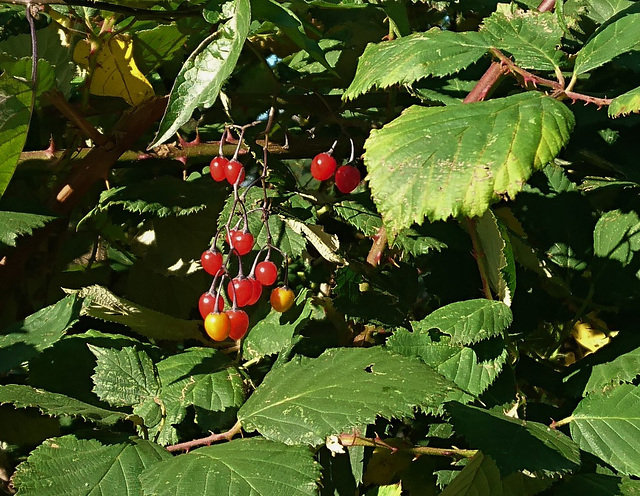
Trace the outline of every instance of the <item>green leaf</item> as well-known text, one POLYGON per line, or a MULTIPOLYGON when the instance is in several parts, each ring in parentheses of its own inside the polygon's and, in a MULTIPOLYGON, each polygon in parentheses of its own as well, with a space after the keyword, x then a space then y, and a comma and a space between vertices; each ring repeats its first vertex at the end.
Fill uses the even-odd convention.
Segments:
POLYGON ((639 112, 640 110, 640 87, 637 87, 613 99, 608 108, 608 115, 613 118, 639 112))
POLYGON ((32 110, 32 92, 27 84, 4 73, 0 78, 0 198, 3 195, 15 170, 20 154, 25 144, 32 110))
POLYGON ((19 465, 13 479, 14 484, 20 495, 29 496, 54 496, 112 494, 130 495, 141 494, 141 485, 137 477, 147 468, 154 466, 160 461, 172 458, 171 454, 156 444, 140 439, 135 439, 122 443, 103 443, 94 439, 79 439, 72 435, 49 439, 31 453, 26 461, 19 465))
POLYGON ((588 381, 584 388, 584 394, 604 389, 607 386, 616 385, 622 382, 632 383, 640 373, 640 347, 627 353, 621 354, 609 361, 594 365, 591 369, 588 381))
POLYGON ((478 32, 468 32, 458 33, 434 28, 427 32, 414 34, 391 41, 368 45, 359 60, 354 79, 343 95, 343 99, 353 99, 375 87, 383 89, 396 84, 410 84, 428 76, 445 76, 459 71, 479 60, 486 52, 488 48, 484 38, 478 32))
POLYGON ((250 496, 271 496, 278 495, 301 496, 318 494, 316 484, 320 477, 319 465, 314 461, 312 452, 306 446, 288 446, 258 438, 234 440, 228 443, 200 448, 188 453, 157 464, 144 471, 140 478, 144 496, 181 496, 186 494, 250 496))
POLYGON ((151 359, 146 352, 137 350, 133 347, 126 347, 120 350, 99 347, 88 345, 91 351, 97 358, 95 373, 92 378, 95 384, 94 391, 103 401, 107 401, 114 406, 124 406, 137 405, 147 399, 153 399, 158 397, 160 390, 160 385, 155 367, 151 359))
POLYGON ((299 47, 304 50, 312 57, 320 63, 331 72, 335 74, 334 70, 327 61, 323 52, 316 41, 309 38, 306 34, 305 29, 302 23, 295 13, 283 5, 271 0, 252 0, 251 4, 252 14, 253 18, 271 22, 277 26, 299 47))
POLYGON ((223 83, 233 72, 249 30, 251 15, 251 7, 248 0, 234 0, 232 12, 230 20, 221 25, 216 33, 210 36, 190 55, 177 76, 169 97, 167 108, 154 141, 149 147, 156 146, 166 141, 186 122, 190 119, 194 110, 200 107, 209 108, 217 98, 223 83))
POLYGON ((446 410, 450 415, 456 433, 465 436, 472 448, 479 449, 495 461, 502 475, 506 476, 520 470, 549 475, 576 470, 580 465, 580 449, 569 437, 540 423, 516 419, 500 414, 474 407, 452 402, 447 404, 446 410))
POLYGON ((598 24, 602 24, 620 12, 626 9, 634 4, 634 1, 628 0, 583 0, 586 8, 586 15, 598 24))
POLYGON ((374 200, 387 225, 396 231, 413 223, 421 223, 425 217, 433 221, 459 215, 472 217, 482 215, 492 202, 505 195, 513 198, 533 172, 550 162, 567 142, 574 123, 573 115, 561 102, 531 91, 504 98, 458 106, 428 108, 412 106, 399 117, 379 130, 373 130, 365 145, 365 160, 369 172, 368 177, 374 200))
POLYGON ((434 412, 447 398, 449 394, 459 394, 454 385, 417 359, 406 358, 375 347, 366 349, 350 348, 329 349, 316 359, 298 357, 268 374, 263 382, 241 408, 237 416, 247 431, 257 430, 267 438, 290 444, 305 444, 318 445, 324 443, 326 436, 344 431, 355 426, 373 422, 377 416, 387 418, 412 416, 415 407, 434 412))
POLYGON ((147 308, 116 296, 104 287, 97 285, 84 287, 78 292, 79 296, 88 299, 89 303, 84 310, 89 316, 111 322, 123 324, 129 327, 134 331, 144 336, 155 339, 178 341, 193 339, 203 342, 207 342, 203 335, 200 321, 179 319, 147 308))
POLYGON ((510 4, 497 11, 485 20, 480 31, 489 43, 513 56, 517 65, 524 68, 546 71, 553 71, 559 67, 560 62, 563 57, 563 52, 557 49, 561 42, 563 32, 554 13, 550 12, 541 13, 535 10, 522 10, 517 8, 515 4, 510 4))
POLYGON ((250 330, 243 343, 243 356, 248 359, 280 353, 290 346, 294 337, 306 324, 309 320, 313 311, 311 301, 308 297, 308 291, 304 289, 296 296, 295 307, 283 314, 272 309, 267 316, 256 323, 250 330))
POLYGON ((380 215, 374 211, 373 206, 369 207, 366 203, 370 203, 369 197, 354 199, 352 194, 352 198, 343 200, 333 205, 334 212, 346 221, 346 222, 360 231, 366 236, 375 236, 382 225, 382 220, 380 215))
POLYGON ((7 328, 0 335, 0 375, 7 372, 24 362, 36 356, 43 350, 52 345, 64 336, 67 331, 77 322, 80 314, 81 300, 74 295, 70 295, 54 304, 44 308, 7 328))
POLYGON ((20 236, 32 234, 33 230, 42 227, 47 223, 55 219, 55 216, 44 215, 22 212, 4 211, 0 211, 0 251, 7 246, 16 246, 16 239, 20 236))
POLYGON ((166 61, 171 60, 172 56, 181 50, 188 37, 174 24, 165 24, 155 25, 155 23, 149 23, 154 26, 149 29, 139 30, 134 33, 134 58, 141 71, 145 74, 156 68, 166 61))
POLYGON ((433 336, 427 332, 415 332, 411 333, 405 330, 397 330, 387 341, 386 345, 392 351, 407 356, 418 357, 445 377, 454 382, 463 390, 474 396, 478 396, 487 389, 492 382, 496 379, 506 361, 507 351, 501 338, 483 342, 479 350, 469 347, 452 344, 449 336, 433 336))
POLYGON ((502 496, 500 471, 492 459, 478 452, 474 457, 470 459, 466 465, 441 494, 441 496, 502 496))
POLYGON ((487 274, 491 288, 502 302, 510 307, 515 291, 516 284, 515 273, 515 263, 508 236, 505 229, 500 225, 492 210, 487 210, 483 216, 479 218, 475 224, 469 227, 475 229, 486 265, 487 274))
POLYGON ((401 482, 397 484, 388 485, 382 486, 374 487, 367 491, 366 496, 401 496, 402 492, 402 487, 401 482))
POLYGON ((131 417, 125 413, 103 409, 61 394, 54 393, 24 385, 12 385, 0 385, 0 404, 10 403, 19 408, 37 407, 44 414, 52 416, 62 416, 79 417, 103 425, 109 426, 114 424, 119 420, 131 417))
POLYGON ((512 321, 512 312, 504 303, 485 299, 474 299, 476 300, 460 301, 447 305, 436 310, 420 321, 413 323, 414 331, 425 332, 435 328, 446 334, 450 335, 453 343, 472 344, 493 337, 502 335, 512 321))
POLYGON ((602 474, 581 474, 572 477, 558 485, 554 488, 554 496, 573 496, 578 495, 601 496, 640 496, 640 481, 634 480, 628 478, 602 474))
POLYGON ((595 33, 578 53, 575 61, 574 74, 580 75, 603 65, 618 56, 627 52, 640 49, 640 13, 636 3, 613 22, 607 24, 595 33))
POLYGON ((597 456, 623 474, 639 476, 640 469, 640 387, 628 384, 624 384, 603 393, 592 393, 580 402, 569 419, 571 434, 581 449, 597 456))
POLYGON ((548 477, 540 477, 528 472, 514 472, 502 480, 502 496, 529 496, 537 494, 549 487, 556 481, 556 478, 548 477))
POLYGON ((614 210, 606 213, 601 216, 596 225, 594 231, 594 255, 606 259, 618 261, 624 266, 628 265, 631 261, 635 252, 640 250, 640 220, 637 214, 633 211, 625 213, 619 210, 614 210))

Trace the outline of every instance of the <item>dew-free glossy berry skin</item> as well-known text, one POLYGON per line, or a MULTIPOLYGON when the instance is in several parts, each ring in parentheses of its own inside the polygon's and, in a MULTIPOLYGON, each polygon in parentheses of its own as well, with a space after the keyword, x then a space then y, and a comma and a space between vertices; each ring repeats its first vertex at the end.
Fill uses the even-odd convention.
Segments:
POLYGON ((238 177, 240 183, 245 179, 245 173, 243 165, 237 160, 231 160, 226 164, 225 171, 225 176, 228 182, 233 185, 238 181, 238 177))
POLYGON ((235 300, 236 306, 243 307, 250 303, 249 302, 253 294, 253 285, 249 279, 245 278, 235 278, 228 282, 227 291, 230 302, 235 300))
POLYGON ((220 182, 226 180, 226 167, 229 161, 228 159, 222 156, 217 157, 213 158, 210 164, 210 172, 211 176, 215 181, 220 182))
POLYGON ((229 317, 226 313, 210 313, 205 317, 204 324, 206 332, 210 338, 216 341, 222 341, 228 337, 231 329, 231 323, 229 317))
POLYGON ((248 305, 252 305, 256 303, 260 298, 262 294, 262 285, 260 282, 253 278, 248 278, 252 285, 252 295, 250 299, 247 304, 248 305))
POLYGON ((256 267, 255 274, 256 279, 264 286, 269 286, 275 283, 277 279, 278 275, 277 269, 274 263, 270 261, 263 261, 258 263, 256 267))
POLYGON ((341 192, 346 194, 352 192, 359 184, 361 180, 361 175, 358 169, 353 166, 345 165, 338 168, 335 177, 335 182, 336 186, 341 192))
POLYGON ((210 250, 207 250, 202 253, 201 258, 201 264, 204 270, 208 273, 213 276, 219 275, 222 271, 223 258, 221 252, 214 252, 210 250))
POLYGON ((244 255, 250 252, 252 248, 254 243, 254 239, 251 233, 241 231, 231 230, 227 238, 227 242, 231 245, 232 243, 235 252, 239 255, 244 255))
MULTIPOLYGON (((215 308, 215 304, 216 296, 208 292, 202 294, 199 300, 199 310, 201 315, 204 320, 208 314, 214 312, 215 308)), ((221 295, 218 299, 218 311, 222 311, 224 308, 224 301, 221 295)))
POLYGON ((242 310, 228 310, 226 313, 229 318, 230 322, 230 327, 229 338, 236 340, 240 339, 245 336, 248 330, 249 324, 249 318, 247 314, 242 310))
POLYGON ((292 290, 287 287, 277 287, 271 291, 270 301, 273 309, 281 313, 285 312, 292 307, 294 302, 295 296, 292 290))
POLYGON ((311 173, 314 178, 320 181, 326 180, 332 177, 337 167, 337 162, 332 156, 327 153, 320 153, 313 158, 311 165, 311 173))

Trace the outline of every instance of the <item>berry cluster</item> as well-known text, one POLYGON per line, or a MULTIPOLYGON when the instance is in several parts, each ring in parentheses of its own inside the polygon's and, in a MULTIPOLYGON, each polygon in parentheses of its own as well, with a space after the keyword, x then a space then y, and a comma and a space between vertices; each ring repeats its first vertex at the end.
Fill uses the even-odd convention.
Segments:
MULTIPOLYGON (((203 269, 214 278, 209 290, 199 298, 199 310, 204 322, 205 331, 213 340, 220 341, 230 338, 236 340, 243 338, 248 331, 249 317, 242 308, 256 303, 262 295, 263 287, 274 285, 278 278, 278 270, 275 264, 269 260, 272 249, 279 251, 271 242, 271 237, 268 227, 269 204, 265 191, 265 202, 262 207, 267 234, 267 245, 258 251, 248 277, 244 276, 242 267, 243 257, 252 251, 255 241, 253 236, 248 230, 247 212, 244 203, 245 196, 239 194, 239 186, 245 179, 244 166, 238 161, 237 157, 245 130, 247 126, 241 128, 240 138, 233 159, 228 159, 222 155, 222 145, 228 130, 222 136, 219 156, 214 158, 210 164, 210 172, 213 179, 217 181, 227 180, 233 187, 234 201, 229 218, 224 228, 226 242, 229 247, 226 257, 216 248, 217 240, 221 233, 217 232, 211 247, 203 252, 200 259, 203 269), (230 262, 235 257, 238 261, 238 273, 233 279, 229 273, 230 262), (225 300, 223 296, 224 282, 228 280, 225 293, 232 307, 225 311, 225 300), (241 219, 236 226, 230 227, 236 211, 242 212, 241 219), (265 249, 267 255, 261 260, 265 249)), ((270 299, 273 309, 279 312, 287 311, 294 304, 294 292, 287 287, 287 272, 285 264, 284 279, 284 286, 273 289, 270 299)), ((259 179, 264 190, 267 169, 265 156, 262 174, 259 179)), ((284 258, 286 265, 286 254, 284 258)))
POLYGON ((324 181, 329 179, 335 175, 335 185, 339 191, 346 194, 352 192, 359 184, 361 180, 361 176, 359 171, 355 166, 349 165, 343 165, 338 167, 336 159, 332 156, 331 151, 318 154, 314 157, 311 164, 311 173, 314 178, 320 181, 324 181))

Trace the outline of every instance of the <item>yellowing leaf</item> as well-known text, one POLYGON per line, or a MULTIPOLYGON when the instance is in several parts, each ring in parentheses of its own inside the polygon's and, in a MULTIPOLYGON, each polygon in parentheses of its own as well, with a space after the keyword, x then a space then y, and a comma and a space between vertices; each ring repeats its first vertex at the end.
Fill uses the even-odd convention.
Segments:
POLYGON ((91 44, 84 40, 77 44, 74 51, 74 60, 81 66, 89 70, 90 84, 90 93, 99 96, 110 96, 121 97, 132 106, 136 106, 151 98, 154 94, 152 86, 138 68, 133 58, 133 42, 129 37, 122 35, 116 35, 100 45, 95 53, 91 53, 91 44))
POLYGON ((592 353, 596 351, 609 343, 611 339, 609 335, 614 336, 618 332, 610 332, 607 327, 605 322, 590 313, 588 316, 589 320, 585 321, 579 320, 574 326, 571 333, 578 344, 585 349, 585 355, 592 353), (591 323, 595 324, 599 328, 594 328, 591 323), (599 329, 604 329, 608 332, 606 333, 599 329))

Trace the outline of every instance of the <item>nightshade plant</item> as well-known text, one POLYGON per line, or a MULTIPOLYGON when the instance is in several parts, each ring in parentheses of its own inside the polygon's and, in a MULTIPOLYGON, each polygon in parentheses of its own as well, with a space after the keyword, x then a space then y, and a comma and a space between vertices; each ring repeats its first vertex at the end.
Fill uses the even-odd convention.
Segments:
POLYGON ((0 493, 25 496, 230 494, 235 496, 326 495, 632 495, 640 493, 640 340, 635 312, 640 291, 639 143, 640 79, 640 2, 625 0, 516 1, 236 0, 0 1, 0 493), (314 158, 328 152, 332 160, 319 167, 314 158))

